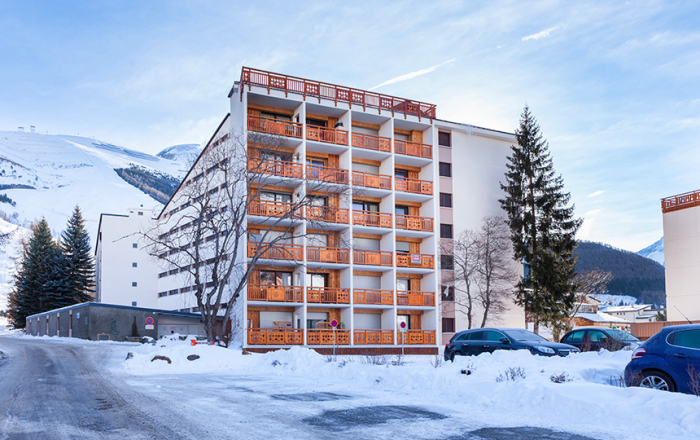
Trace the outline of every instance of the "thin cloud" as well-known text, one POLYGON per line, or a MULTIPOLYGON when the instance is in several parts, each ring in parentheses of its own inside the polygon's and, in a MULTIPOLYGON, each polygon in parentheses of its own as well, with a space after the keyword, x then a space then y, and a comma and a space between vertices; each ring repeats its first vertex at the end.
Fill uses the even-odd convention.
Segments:
POLYGON ((521 38, 521 41, 536 40, 550 36, 551 33, 561 27, 561 25, 558 25, 553 27, 534 34, 529 35, 521 38))
POLYGON ((453 58, 442 63, 431 67, 399 76, 382 83, 369 89, 371 91, 381 87, 412 79, 416 77, 424 75, 430 73, 443 66, 447 64, 455 62, 457 58, 453 58))
POLYGON ((604 190, 598 190, 590 194, 588 194, 588 197, 596 197, 603 194, 606 191, 604 190))

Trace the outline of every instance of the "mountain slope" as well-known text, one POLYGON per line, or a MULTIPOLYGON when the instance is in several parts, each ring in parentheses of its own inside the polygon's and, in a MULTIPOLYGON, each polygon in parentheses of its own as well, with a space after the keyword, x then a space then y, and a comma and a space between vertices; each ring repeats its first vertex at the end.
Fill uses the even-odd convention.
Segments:
POLYGON ((637 252, 637 254, 655 261, 662 265, 665 265, 664 244, 664 239, 663 237, 653 244, 637 252))

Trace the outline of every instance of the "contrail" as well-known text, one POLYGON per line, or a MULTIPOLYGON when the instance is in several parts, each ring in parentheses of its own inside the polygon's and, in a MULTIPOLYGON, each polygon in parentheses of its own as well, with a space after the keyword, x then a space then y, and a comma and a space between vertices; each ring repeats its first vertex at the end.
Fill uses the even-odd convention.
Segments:
POLYGON ((432 72, 437 69, 447 64, 455 62, 457 58, 453 58, 442 63, 431 67, 399 76, 382 83, 369 89, 371 91, 384 86, 404 81, 432 72))

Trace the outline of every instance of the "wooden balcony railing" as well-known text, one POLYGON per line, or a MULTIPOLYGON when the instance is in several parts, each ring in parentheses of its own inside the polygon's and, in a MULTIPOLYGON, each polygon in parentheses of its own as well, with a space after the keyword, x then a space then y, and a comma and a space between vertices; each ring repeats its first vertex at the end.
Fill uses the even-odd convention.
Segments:
POLYGON ((395 153, 418 157, 423 158, 432 158, 432 146, 425 144, 411 142, 403 140, 395 139, 394 143, 395 145, 395 153))
POLYGON ((397 291, 397 306, 435 306, 435 292, 406 291, 397 291))
POLYGON ((241 101, 245 84, 248 84, 248 90, 253 85, 267 88, 268 92, 272 89, 280 90, 285 92, 285 97, 289 92, 318 98, 319 102, 322 98, 337 102, 347 102, 351 105, 359 105, 363 107, 370 107, 392 111, 392 117, 395 111, 415 115, 419 118, 424 117, 432 119, 436 117, 436 106, 434 105, 346 87, 255 69, 243 67, 241 72, 240 85, 241 101))
POLYGON ((283 329, 261 328, 247 328, 248 338, 248 344, 253 345, 303 345, 303 329, 283 329))
POLYGON ((356 171, 353 171, 353 185, 371 188, 383 189, 392 190, 392 180, 391 176, 387 175, 356 171))
POLYGON ((392 252, 383 251, 367 250, 353 250, 353 259, 355 264, 369 265, 390 266, 392 265, 392 252))
POLYGON ((398 338, 397 342, 400 346, 403 342, 403 344, 408 345, 413 345, 428 344, 432 345, 435 344, 435 330, 408 330, 404 332, 398 332, 398 338))
POLYGON ((390 138, 373 135, 358 133, 352 133, 352 146, 367 149, 384 152, 391 152, 391 140, 390 138))
POLYGON ((433 222, 433 218, 427 217, 410 216, 408 215, 396 214, 396 228, 401 229, 419 231, 432 232, 434 227, 433 222))
POLYGON ((700 206, 700 190, 661 199, 662 211, 664 213, 669 212, 692 207, 696 206, 700 206))
POLYGON ((306 167, 306 178, 310 180, 316 180, 331 183, 344 184, 348 184, 348 170, 336 168, 330 168, 317 165, 307 164, 306 167))
POLYGON ((397 191, 401 191, 419 194, 429 195, 433 195, 433 183, 429 181, 415 179, 403 178, 395 178, 395 186, 397 191))
POLYGON ((308 205, 306 208, 306 219, 312 221, 320 221, 334 223, 349 224, 349 210, 345 208, 340 208, 325 206, 308 205))
POLYGON ((261 246, 263 247, 270 246, 261 253, 260 258, 265 259, 296 260, 300 261, 303 257, 303 246, 297 244, 277 243, 271 246, 267 243, 253 242, 248 242, 248 257, 252 258, 261 246))
POLYGON ((307 332, 307 345, 350 345, 350 330, 344 330, 308 329, 307 332))
POLYGON ((307 246, 307 257, 308 261, 315 262, 335 263, 342 264, 349 264, 350 260, 350 249, 348 248, 325 247, 319 246, 307 246))
POLYGON ((354 345, 394 345, 394 330, 354 329, 354 345))
POLYGON ((303 287, 295 286, 267 285, 250 286, 247 287, 248 297, 248 301, 261 301, 284 302, 303 302, 303 287))
POLYGON ((417 254, 397 253, 396 264, 397 267, 419 268, 428 269, 434 269, 434 255, 426 254, 417 254))
POLYGON ((300 123, 267 118, 256 116, 248 115, 248 129, 253 131, 282 136, 298 138, 302 138, 302 124, 300 123))
POLYGON ((354 300, 354 304, 388 305, 393 305, 393 290, 361 289, 354 289, 353 292, 354 300))
POLYGON ((251 202, 248 208, 248 214, 251 215, 271 217, 301 218, 301 207, 295 207, 294 204, 287 202, 265 201, 255 200, 251 202))
POLYGON ((307 302, 312 303, 337 304, 350 304, 350 293, 349 289, 345 288, 319 287, 307 287, 307 302))
POLYGON ((392 213, 385 213, 369 211, 353 210, 353 224, 356 225, 370 226, 392 228, 392 213))
POLYGON ((301 164, 276 160, 250 158, 248 161, 248 171, 251 173, 277 176, 291 178, 302 178, 302 168, 301 164))
POLYGON ((307 124, 307 139, 317 141, 348 146, 348 130, 321 127, 307 124))

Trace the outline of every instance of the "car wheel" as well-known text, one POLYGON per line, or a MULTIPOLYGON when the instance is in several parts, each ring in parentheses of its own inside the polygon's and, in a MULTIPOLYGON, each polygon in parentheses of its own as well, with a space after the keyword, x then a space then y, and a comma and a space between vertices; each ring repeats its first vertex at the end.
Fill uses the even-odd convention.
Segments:
POLYGON ((674 383, 670 376, 663 372, 653 370, 655 371, 651 371, 643 372, 641 376, 641 380, 639 382, 639 386, 645 388, 655 389, 665 391, 675 392, 676 388, 674 383))

